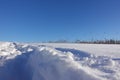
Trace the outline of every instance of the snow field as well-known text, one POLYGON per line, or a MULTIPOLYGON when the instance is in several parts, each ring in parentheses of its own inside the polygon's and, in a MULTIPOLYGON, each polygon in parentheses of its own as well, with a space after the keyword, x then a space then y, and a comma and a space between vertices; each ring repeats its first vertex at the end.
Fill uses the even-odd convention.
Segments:
POLYGON ((120 68, 119 70, 120 64, 120 60, 119 56, 120 54, 116 54, 119 55, 117 57, 112 54, 112 56, 110 56, 111 52, 118 52, 118 46, 113 48, 114 45, 112 45, 112 47, 111 51, 103 50, 102 49, 107 48, 111 48, 111 47, 107 45, 107 47, 102 45, 101 46, 102 48, 99 47, 100 49, 96 48, 96 50, 95 47, 98 45, 89 45, 86 47, 87 44, 86 43, 84 47, 83 44, 76 47, 74 44, 52 44, 54 45, 48 44, 33 44, 35 43, 30 44, 26 43, 22 44, 20 43, 4 42, 0 42, 0 80, 120 80, 120 68), (106 52, 106 53, 107 54, 102 56, 100 53, 102 52, 106 52), (95 51, 92 49, 92 52, 88 50, 90 48, 91 50, 91 47, 94 48, 95 50, 95 51), (101 50, 101 52, 96 53, 95 52, 97 52, 97 49, 99 51, 101 50))

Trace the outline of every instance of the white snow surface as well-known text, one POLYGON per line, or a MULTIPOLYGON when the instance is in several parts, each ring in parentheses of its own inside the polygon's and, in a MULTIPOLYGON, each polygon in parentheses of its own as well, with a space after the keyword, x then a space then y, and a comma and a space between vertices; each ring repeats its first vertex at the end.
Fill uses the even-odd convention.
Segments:
POLYGON ((0 42, 0 80, 120 80, 120 45, 112 45, 94 44, 74 44, 46 43, 24 43, 4 42, 0 42))

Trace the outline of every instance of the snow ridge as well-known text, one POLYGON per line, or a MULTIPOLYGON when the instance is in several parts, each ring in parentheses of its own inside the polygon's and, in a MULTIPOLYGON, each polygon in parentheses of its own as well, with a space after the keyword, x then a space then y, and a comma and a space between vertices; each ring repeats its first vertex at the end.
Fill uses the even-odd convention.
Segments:
POLYGON ((62 47, 56 48, 49 47, 46 45, 38 45, 14 43, 10 42, 6 42, 4 43, 0 43, 1 44, 0 49, 0 80, 119 80, 120 78, 120 73, 119 75, 120 70, 119 67, 120 67, 119 63, 119 59, 113 59, 109 57, 105 56, 100 56, 92 55, 88 53, 73 49, 61 48, 62 47), (111 75, 112 73, 112 77, 111 75))

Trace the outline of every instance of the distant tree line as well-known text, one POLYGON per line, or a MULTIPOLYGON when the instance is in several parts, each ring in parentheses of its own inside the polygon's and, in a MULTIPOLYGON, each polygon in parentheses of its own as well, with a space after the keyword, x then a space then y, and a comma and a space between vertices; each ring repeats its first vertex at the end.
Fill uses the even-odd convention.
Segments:
POLYGON ((106 40, 90 40, 92 41, 79 40, 72 41, 64 40, 50 41, 47 42, 50 43, 81 43, 94 44, 120 44, 120 40, 108 39, 104 39, 106 40))
POLYGON ((48 43, 72 43, 70 41, 64 40, 58 40, 54 41, 48 41, 48 43))
POLYGON ((120 44, 120 40, 108 39, 104 40, 98 40, 90 41, 86 41, 76 40, 75 43, 83 43, 96 44, 120 44))

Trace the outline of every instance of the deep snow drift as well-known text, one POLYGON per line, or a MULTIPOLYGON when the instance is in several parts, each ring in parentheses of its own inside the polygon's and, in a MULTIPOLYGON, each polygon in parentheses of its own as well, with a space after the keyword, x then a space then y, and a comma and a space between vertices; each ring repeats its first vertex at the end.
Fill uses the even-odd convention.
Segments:
POLYGON ((120 80, 120 68, 119 70, 120 64, 120 57, 119 50, 118 50, 120 46, 116 45, 112 45, 112 50, 110 47, 111 45, 104 46, 104 45, 99 45, 101 46, 96 45, 82 44, 77 44, 77 46, 74 44, 52 44, 54 45, 48 44, 42 44, 38 43, 34 44, 21 43, 3 42, 1 42, 0 45, 0 80, 120 80), (115 55, 111 53, 116 51, 118 54, 115 55), (101 55, 100 52, 105 52, 101 54, 107 54, 105 55, 101 55), (111 56, 110 56, 111 54, 113 55, 111 56), (100 49, 97 48, 99 47, 100 49), (96 52, 99 51, 98 53, 96 52), (107 47, 107 51, 106 49, 107 47), (95 52, 94 50, 95 48, 95 52))

